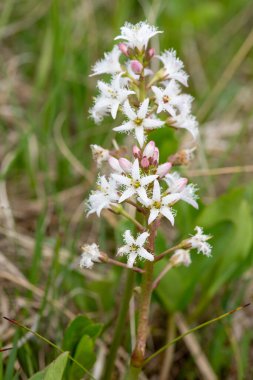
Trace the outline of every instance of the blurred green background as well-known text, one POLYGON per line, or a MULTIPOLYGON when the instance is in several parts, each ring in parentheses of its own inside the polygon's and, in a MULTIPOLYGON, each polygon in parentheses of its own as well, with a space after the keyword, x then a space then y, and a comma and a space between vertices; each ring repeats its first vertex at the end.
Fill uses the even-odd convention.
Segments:
MULTIPOLYGON (((213 258, 207 259, 194 255, 191 268, 178 268, 167 275, 156 292, 153 300, 151 337, 148 343, 148 353, 152 352, 164 343, 171 323, 180 331, 178 319, 183 316, 189 327, 210 319, 243 303, 250 302, 253 285, 252 276, 252 223, 253 185, 252 181, 253 111, 252 87, 253 83, 253 2, 248 0, 191 1, 187 0, 156 1, 54 0, 2 0, 0 4, 0 127, 1 131, 0 222, 0 314, 19 320, 61 345, 67 323, 80 313, 105 326, 96 345, 99 354, 110 341, 125 274, 119 270, 99 266, 93 271, 80 271, 78 265, 81 245, 85 242, 99 241, 101 248, 113 256, 126 224, 108 215, 105 219, 85 218, 83 201, 95 183, 97 170, 92 162, 89 144, 94 143, 110 148, 111 140, 115 137, 110 119, 96 126, 89 117, 88 110, 96 93, 96 79, 89 76, 93 64, 112 48, 114 38, 125 21, 133 23, 146 19, 165 32, 155 44, 156 50, 174 47, 183 61, 190 76, 189 93, 195 96, 194 109, 200 123, 201 136, 195 161, 182 172, 200 187, 199 193, 201 200, 199 213, 186 205, 177 208, 176 230, 164 226, 157 242, 157 251, 162 252, 167 246, 192 233, 195 225, 202 225, 213 237, 213 258)), ((208 376, 184 340, 175 345, 169 379, 215 379, 214 372, 218 379, 252 379, 253 345, 253 308, 248 309, 201 331, 197 336, 202 354, 210 367, 208 376)), ((15 346, 13 350, 0 354, 0 380, 27 379, 51 362, 57 353, 43 343, 24 334, 3 321, 0 327, 0 343, 4 346, 15 346)), ((188 146, 188 135, 160 130, 153 136, 160 148, 163 160, 180 147, 188 146)), ((166 357, 160 356, 147 367, 143 379, 165 379, 162 374, 166 357)), ((117 363, 117 378, 120 378, 130 350, 130 338, 127 332, 117 363)), ((92 356, 87 366, 91 368, 96 358, 92 356)))

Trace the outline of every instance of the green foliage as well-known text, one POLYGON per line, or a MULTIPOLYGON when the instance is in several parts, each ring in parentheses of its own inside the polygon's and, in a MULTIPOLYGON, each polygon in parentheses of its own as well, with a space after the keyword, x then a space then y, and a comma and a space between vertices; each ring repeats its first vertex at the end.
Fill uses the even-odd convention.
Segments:
MULTIPOLYGON (((206 232, 210 233, 213 237, 213 249, 212 258, 206 258, 196 254, 192 254, 193 261, 190 272, 187 268, 177 268, 169 272, 162 281, 156 292, 163 303, 169 310, 185 309, 191 301, 197 289, 200 285, 203 296, 199 303, 195 312, 199 313, 206 307, 214 296, 225 283, 239 277, 248 267, 251 251, 253 226, 252 223, 252 216, 248 202, 243 197, 244 190, 238 189, 230 192, 222 196, 204 209, 194 224, 203 226, 206 232), (173 286, 176 282, 177 286, 173 286)), ((156 270, 158 274, 164 265, 162 262, 157 265, 156 270)), ((164 240, 160 237, 160 246, 165 245, 164 240)))
MULTIPOLYGON (((85 368, 90 369, 94 363, 96 358, 95 350, 95 343, 96 339, 100 334, 102 330, 102 325, 98 323, 94 323, 88 318, 82 315, 79 315, 70 323, 65 332, 63 340, 63 349, 70 351, 72 356, 76 361, 81 363, 85 368)), ((71 380, 76 380, 80 379, 84 376, 85 372, 75 363, 69 363, 67 374, 67 378, 71 380)))
POLYGON ((29 379, 31 380, 62 380, 67 363, 69 354, 68 352, 65 352, 60 355, 44 370, 34 375, 29 379))

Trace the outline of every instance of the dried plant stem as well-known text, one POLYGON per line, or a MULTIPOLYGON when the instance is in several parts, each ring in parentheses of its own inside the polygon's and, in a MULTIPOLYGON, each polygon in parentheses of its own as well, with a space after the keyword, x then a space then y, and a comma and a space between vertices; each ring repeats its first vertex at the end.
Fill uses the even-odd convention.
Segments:
POLYGON ((103 380, 111 380, 113 370, 117 353, 125 328, 124 329, 126 317, 128 312, 129 304, 132 294, 135 281, 135 273, 132 271, 128 271, 125 286, 124 292, 121 303, 120 308, 112 342, 110 347, 110 351, 107 359, 106 364, 103 380))
MULTIPOLYGON (((152 292, 153 276, 153 272, 154 262, 147 261, 144 268, 145 272, 143 275, 143 279, 141 289, 140 301, 138 326, 137 331, 137 338, 136 343, 131 359, 131 367, 138 368, 142 368, 145 357, 146 342, 148 334, 148 326, 150 306, 152 292)), ((149 239, 149 251, 154 253, 154 246, 156 230, 154 227, 151 228, 149 239)))

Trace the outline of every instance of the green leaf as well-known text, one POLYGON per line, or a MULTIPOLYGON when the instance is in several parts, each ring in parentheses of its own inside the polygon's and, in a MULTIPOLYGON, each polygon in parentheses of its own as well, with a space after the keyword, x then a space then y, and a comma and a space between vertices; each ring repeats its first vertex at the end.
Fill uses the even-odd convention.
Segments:
POLYGON ((68 361, 69 353, 70 352, 65 352, 60 355, 48 366, 43 370, 38 372, 32 376, 29 380, 61 380, 63 379, 63 375, 68 361))
POLYGON ((64 335, 63 344, 63 349, 66 350, 73 352, 76 346, 83 335, 87 335, 93 339, 94 340, 100 334, 102 329, 102 325, 97 323, 93 323, 90 319, 82 315, 79 315, 70 323, 64 335))
POLYGON ((41 371, 36 373, 31 377, 30 376, 29 380, 44 380, 45 378, 45 376, 47 369, 45 369, 41 371))
MULTIPOLYGON (((84 335, 80 341, 77 347, 74 357, 74 359, 82 364, 85 368, 90 369, 95 362, 96 360, 96 355, 94 352, 94 343, 93 339, 89 336, 88 335, 84 335)), ((73 363, 70 368, 69 375, 69 379, 72 380, 77 380, 83 378, 83 377, 85 373, 81 368, 74 363, 73 363)))
POLYGON ((44 380, 62 380, 63 376, 67 363, 69 354, 68 352, 64 352, 55 360, 50 364, 46 372, 44 380))

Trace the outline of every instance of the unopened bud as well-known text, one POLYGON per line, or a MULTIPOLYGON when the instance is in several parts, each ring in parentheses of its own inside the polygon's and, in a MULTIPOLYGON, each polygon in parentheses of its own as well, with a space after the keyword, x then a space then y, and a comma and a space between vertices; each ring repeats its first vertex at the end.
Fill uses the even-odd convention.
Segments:
POLYGON ((188 179, 186 178, 180 178, 178 181, 178 190, 179 192, 183 190, 187 184, 188 183, 188 179))
POLYGON ((134 145, 133 148, 133 154, 135 158, 140 158, 141 154, 141 151, 138 146, 134 145))
POLYGON ((155 53, 155 49, 154 48, 150 48, 148 51, 148 55, 150 59, 151 58, 153 57, 155 53))
POLYGON ((133 60, 132 62, 131 60, 131 68, 135 74, 139 74, 141 73, 143 69, 143 65, 138 61, 137 60, 133 60))
POLYGON ((159 150, 156 146, 155 148, 152 160, 152 164, 156 166, 157 164, 158 166, 159 160, 159 150))
POLYGON ((169 162, 167 162, 163 164, 158 166, 157 170, 157 174, 158 174, 160 178, 164 176, 168 173, 171 168, 172 164, 169 162))
POLYGON ((125 158, 120 158, 119 160, 119 164, 122 169, 126 172, 129 172, 130 171, 132 167, 132 163, 130 161, 125 158))
POLYGON ((108 162, 109 164, 112 168, 113 169, 118 172, 121 173, 122 171, 122 169, 119 163, 119 160, 112 156, 110 156, 108 162))
POLYGON ((123 43, 119 43, 118 46, 121 52, 126 56, 128 56, 128 49, 127 45, 123 43))
POLYGON ((153 155, 155 151, 155 143, 154 141, 150 141, 146 146, 143 152, 143 156, 148 157, 146 158, 151 158, 153 155))
POLYGON ((150 164, 148 158, 147 157, 143 157, 141 161, 141 167, 145 169, 149 167, 150 164))

